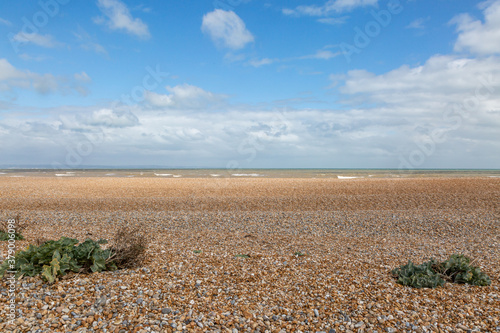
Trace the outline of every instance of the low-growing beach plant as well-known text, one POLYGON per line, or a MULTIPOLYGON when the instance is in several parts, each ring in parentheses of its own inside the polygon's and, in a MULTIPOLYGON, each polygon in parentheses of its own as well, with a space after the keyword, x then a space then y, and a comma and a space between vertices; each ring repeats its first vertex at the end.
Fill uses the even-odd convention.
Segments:
POLYGON ((236 254, 235 257, 240 258, 250 258, 250 255, 246 254, 236 254))
POLYGON ((294 256, 298 256, 296 257, 302 256, 306 256, 306 254, 305 254, 300 251, 296 251, 294 254, 294 256))
POLYGON ((437 265, 436 270, 448 280, 451 282, 456 283, 468 284, 476 286, 487 286, 491 284, 491 280, 488 275, 481 271, 479 267, 471 266, 469 258, 463 255, 453 254, 448 260, 437 265))
POLYGON ((397 283, 401 284, 405 286, 410 286, 416 288, 433 288, 444 285, 445 282, 438 273, 433 270, 434 260, 429 261, 419 265, 415 265, 410 260, 407 264, 393 270, 392 272, 397 278, 397 283))
MULTIPOLYGON (((2 230, 0 230, 0 241, 8 241, 10 238, 11 240, 10 234, 2 230)), ((14 233, 14 238, 12 239, 18 240, 22 240, 25 238, 19 233, 14 233)))
POLYGON ((193 251, 195 254, 199 254, 203 252, 200 250, 195 250, 193 251))
POLYGON ((16 270, 16 279, 26 275, 31 277, 40 275, 50 283, 53 283, 57 277, 63 276, 70 272, 80 273, 93 272, 100 272, 106 270, 115 270, 119 267, 110 259, 113 253, 110 249, 102 249, 100 245, 108 243, 103 239, 96 241, 89 239, 79 244, 77 239, 62 237, 58 241, 50 240, 45 242, 39 246, 31 245, 25 250, 17 252, 15 256, 15 269, 10 268, 9 260, 5 260, 0 266, 0 277, 3 277, 7 270, 16 270))
POLYGON ((12 261, 6 259, 0 266, 0 279, 4 276, 7 270, 16 271, 16 279, 25 276, 40 276, 50 283, 70 272, 81 273, 86 273, 117 270, 117 269, 134 267, 142 263, 144 259, 149 240, 142 228, 138 227, 133 228, 123 227, 117 231, 108 248, 102 248, 101 245, 109 244, 107 240, 101 239, 97 241, 88 239, 81 243, 76 239, 61 237, 58 241, 38 239, 36 245, 30 244, 26 250, 18 251, 15 255, 15 268, 10 267, 12 261))
POLYGON ((392 271, 393 276, 397 278, 397 283, 416 288, 433 288, 444 285, 446 281, 454 283, 462 283, 477 286, 487 286, 491 284, 491 279, 477 267, 471 265, 469 257, 459 254, 452 254, 447 261, 439 263, 432 259, 419 265, 415 265, 410 260, 407 264, 393 270, 392 271))

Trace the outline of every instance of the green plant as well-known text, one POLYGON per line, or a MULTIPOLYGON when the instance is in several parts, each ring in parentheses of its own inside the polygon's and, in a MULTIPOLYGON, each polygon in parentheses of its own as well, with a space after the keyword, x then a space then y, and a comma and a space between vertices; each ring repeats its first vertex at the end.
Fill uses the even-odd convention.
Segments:
POLYGON ((470 265, 470 259, 464 255, 452 254, 447 261, 436 263, 433 259, 420 265, 415 265, 410 260, 407 264, 393 270, 392 273, 397 279, 397 283, 407 286, 418 288, 434 288, 438 286, 442 286, 447 281, 455 283, 464 283, 477 286, 486 286, 491 284, 490 278, 478 268, 470 265))
POLYGON ((411 286, 415 288, 433 288, 444 285, 445 281, 441 278, 440 274, 436 273, 431 267, 436 263, 432 260, 419 265, 415 265, 410 260, 407 264, 393 270, 392 273, 393 275, 397 276, 397 283, 401 284, 405 286, 411 286))
MULTIPOLYGON (((8 241, 10 238, 10 234, 2 230, 0 230, 0 241, 8 241)), ((25 238, 19 233, 14 233, 14 239, 17 240, 22 240, 25 238)))
POLYGON ((294 256, 306 256, 306 254, 305 254, 300 251, 296 251, 294 254, 294 256))
POLYGON ((436 271, 445 276, 449 280, 454 283, 459 283, 468 284, 476 286, 486 286, 491 284, 491 280, 488 275, 483 272, 477 267, 470 265, 470 259, 464 255, 452 254, 448 260, 436 266, 436 271))
POLYGON ((195 250, 193 251, 195 254, 199 254, 203 252, 200 250, 195 250))
POLYGON ((236 255, 235 256, 235 257, 242 258, 250 258, 250 255, 246 254, 238 254, 236 255))
MULTIPOLYGON (((16 278, 24 276, 35 276, 40 275, 50 283, 53 283, 58 276, 63 276, 70 272, 98 272, 106 270, 115 270, 118 268, 115 262, 110 259, 113 254, 110 249, 103 249, 99 246, 108 242, 105 240, 96 241, 89 239, 78 245, 78 240, 65 237, 63 237, 57 241, 50 240, 45 242, 39 246, 30 245, 26 250, 17 252, 15 256, 15 264, 16 278)), ((9 260, 5 260, 0 266, 0 279, 5 273, 8 269, 12 270, 9 263, 9 260)))

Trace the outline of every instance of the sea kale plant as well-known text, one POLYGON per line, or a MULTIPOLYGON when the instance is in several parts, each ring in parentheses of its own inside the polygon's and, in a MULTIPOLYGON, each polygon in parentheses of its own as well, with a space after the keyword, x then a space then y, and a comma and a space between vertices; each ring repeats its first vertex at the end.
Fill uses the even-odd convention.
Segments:
POLYGON ((123 226, 119 228, 107 248, 102 248, 101 245, 107 244, 108 240, 102 239, 96 241, 88 239, 81 243, 76 239, 63 237, 56 241, 52 240, 37 240, 36 245, 30 244, 26 250, 19 251, 11 258, 7 258, 0 266, 0 280, 7 271, 16 271, 16 278, 27 276, 40 276, 51 284, 59 277, 64 276, 70 272, 81 273, 86 273, 117 270, 123 268, 130 268, 141 265, 146 258, 145 254, 150 240, 143 226, 138 225, 133 227, 123 226), (14 267, 10 267, 13 263, 14 258, 14 267))
POLYGON ((416 288, 434 288, 439 286, 443 286, 446 281, 454 283, 462 283, 477 286, 487 286, 491 284, 490 278, 477 267, 471 265, 469 258, 463 255, 453 254, 446 261, 439 263, 432 259, 419 265, 415 265, 410 261, 405 265, 399 267, 392 271, 393 276, 397 279, 397 283, 416 288))
POLYGON ((78 240, 65 237, 63 237, 57 241, 49 240, 38 246, 30 245, 26 250, 16 253, 15 258, 15 267, 13 270, 10 266, 9 260, 5 260, 0 266, 0 278, 3 277, 7 270, 11 270, 16 271, 16 278, 24 276, 35 276, 40 275, 50 283, 53 283, 57 277, 66 275, 69 272, 99 272, 107 270, 117 270, 116 264, 111 258, 113 254, 110 249, 102 249, 100 245, 108 242, 105 240, 96 241, 89 239, 78 245, 78 240))

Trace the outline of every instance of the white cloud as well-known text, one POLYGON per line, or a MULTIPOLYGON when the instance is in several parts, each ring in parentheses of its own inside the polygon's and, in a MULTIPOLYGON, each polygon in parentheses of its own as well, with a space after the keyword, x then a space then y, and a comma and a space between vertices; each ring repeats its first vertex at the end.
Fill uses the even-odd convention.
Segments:
POLYGON ((98 54, 108 55, 108 53, 106 49, 100 44, 93 40, 93 39, 82 27, 78 26, 78 31, 73 33, 80 43, 80 47, 85 50, 94 52, 98 54))
POLYGON ((468 50, 473 53, 482 55, 495 54, 500 54, 500 0, 483 2, 482 4, 484 11, 484 23, 479 20, 475 20, 468 14, 462 14, 453 18, 451 22, 457 25, 458 37, 454 47, 455 51, 464 51, 468 50))
POLYGON ((319 50, 314 54, 308 55, 297 58, 300 59, 317 59, 328 60, 333 58, 341 54, 340 52, 330 52, 332 51, 321 49, 323 50, 319 50))
POLYGON ((335 25, 339 25, 344 24, 349 17, 347 16, 342 16, 344 17, 339 17, 331 18, 333 17, 323 18, 319 18, 317 21, 324 24, 335 25))
POLYGON ((326 49, 328 46, 324 48, 316 51, 316 53, 303 56, 289 58, 285 58, 281 59, 277 58, 272 59, 268 58, 257 59, 253 59, 247 62, 248 65, 252 66, 257 68, 262 66, 280 62, 286 62, 300 60, 314 59, 323 60, 328 60, 336 57, 342 53, 338 52, 332 52, 326 49))
POLYGON ((98 6, 102 13, 107 16, 107 20, 101 17, 93 20, 96 23, 105 23, 111 30, 122 30, 128 33, 144 39, 147 39, 151 37, 148 26, 139 18, 133 18, 129 10, 125 4, 118 0, 98 0, 98 6))
POLYGON ((78 81, 86 82, 90 82, 92 81, 91 79, 86 72, 82 71, 81 73, 76 73, 74 74, 74 78, 78 81))
MULTIPOLYGON (((0 59, 0 91, 10 91, 16 88, 25 89, 33 89, 39 93, 46 94, 57 92, 64 94, 68 94, 74 91, 78 92, 79 94, 86 95, 88 92, 81 80, 70 80, 64 77, 57 77, 49 73, 41 74, 35 73, 25 70, 20 70, 16 68, 5 59, 0 59)), ((75 74, 75 78, 79 75, 83 78, 82 74, 75 74)))
POLYGON ((0 59, 0 81, 4 81, 14 79, 24 78, 27 75, 21 71, 18 70, 13 66, 5 59, 0 59))
POLYGON ((224 95, 216 94, 203 90, 202 88, 186 84, 178 85, 173 87, 167 86, 166 89, 170 94, 160 94, 153 92, 146 92, 145 99, 149 105, 156 107, 174 109, 206 109, 222 104, 227 97, 224 95))
POLYGON ((242 49, 249 43, 254 42, 254 37, 246 27, 244 22, 237 14, 232 11, 227 11, 219 9, 215 9, 215 10, 204 15, 201 28, 203 33, 208 34, 215 43, 231 49, 242 49))
POLYGON ((15 35, 11 38, 16 42, 21 43, 32 43, 39 46, 47 48, 53 48, 63 45, 56 41, 53 36, 47 34, 43 35, 36 33, 26 33, 20 32, 15 35))
POLYGON ((254 59, 249 61, 248 64, 252 66, 257 68, 262 66, 271 64, 280 60, 275 59, 265 58, 261 59, 254 59))
POLYGON ((43 61, 48 59, 48 57, 40 55, 34 56, 30 55, 26 53, 23 53, 19 55, 20 58, 26 61, 43 61))
POLYGON ((5 19, 1 18, 0 19, 0 24, 7 26, 11 26, 12 24, 11 22, 5 19))
POLYGON ((415 67, 403 66, 383 74, 378 75, 362 70, 349 71, 345 78, 345 84, 339 89, 344 95, 344 103, 353 106, 364 106, 358 110, 360 119, 371 121, 370 113, 376 117, 372 120, 379 125, 386 124, 377 131, 381 134, 392 133, 398 144, 392 144, 395 154, 400 153, 403 159, 397 164, 406 168, 413 155, 412 167, 452 167, 454 163, 461 163, 459 167, 493 166, 496 162, 489 152, 500 150, 500 134, 498 130, 500 123, 500 61, 498 57, 472 59, 449 56, 433 56, 425 64, 415 67), (480 158, 482 162, 472 161, 480 158), (421 157, 415 159, 416 154, 421 157))
POLYGON ((463 100, 466 96, 474 95, 476 87, 483 82, 491 82, 492 89, 497 89, 500 82, 497 78, 500 76, 500 60, 496 57, 481 59, 460 58, 453 56, 433 56, 423 65, 415 67, 410 67, 406 65, 383 74, 378 75, 362 70, 349 71, 345 79, 345 84, 340 90, 345 94, 358 96, 356 100, 364 102, 377 103, 388 105, 399 105, 417 108, 422 108, 422 112, 427 108, 428 112, 432 112, 439 108, 451 103, 463 100))
POLYGON ((93 112, 91 116, 86 120, 87 124, 94 126, 115 127, 120 128, 134 126, 139 124, 139 120, 133 113, 124 111, 120 111, 104 108, 93 112))
POLYGON ((348 12, 353 10, 358 7, 375 6, 378 4, 378 0, 329 0, 324 4, 320 6, 314 5, 303 5, 299 6, 294 9, 290 9, 286 8, 281 11, 286 15, 301 16, 326 16, 333 13, 337 13, 348 12))
POLYGON ((425 29, 425 22, 429 19, 421 18, 417 18, 405 27, 405 28, 410 29, 416 29, 420 30, 425 29))

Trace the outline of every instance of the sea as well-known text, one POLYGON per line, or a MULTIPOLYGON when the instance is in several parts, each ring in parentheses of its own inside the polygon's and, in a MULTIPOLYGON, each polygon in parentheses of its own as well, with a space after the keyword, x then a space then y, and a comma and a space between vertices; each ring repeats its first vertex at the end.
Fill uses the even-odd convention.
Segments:
POLYGON ((332 178, 347 180, 369 178, 401 178, 446 177, 481 177, 500 178, 500 169, 491 170, 479 169, 414 169, 410 170, 390 169, 227 169, 223 168, 219 169, 183 168, 170 169, 160 168, 155 169, 109 168, 72 169, 5 168, 0 170, 0 178, 5 177, 122 177, 137 178, 146 177, 169 178, 259 178, 332 178))

